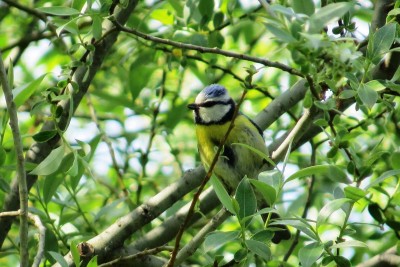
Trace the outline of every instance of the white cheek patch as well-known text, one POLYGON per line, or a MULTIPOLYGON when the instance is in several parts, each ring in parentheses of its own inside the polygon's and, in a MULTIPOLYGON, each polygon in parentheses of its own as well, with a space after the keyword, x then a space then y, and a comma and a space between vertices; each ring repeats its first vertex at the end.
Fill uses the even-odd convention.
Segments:
POLYGON ((227 104, 218 104, 211 107, 200 107, 199 110, 199 115, 203 122, 207 123, 220 121, 230 110, 231 109, 231 105, 227 104))

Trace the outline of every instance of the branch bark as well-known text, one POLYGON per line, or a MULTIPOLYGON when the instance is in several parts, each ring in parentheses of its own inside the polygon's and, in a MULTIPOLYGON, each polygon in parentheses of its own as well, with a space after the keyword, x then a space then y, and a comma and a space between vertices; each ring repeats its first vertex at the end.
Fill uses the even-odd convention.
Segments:
MULTIPOLYGON (((20 235, 20 265, 25 267, 29 265, 28 240, 28 192, 26 180, 25 168, 24 161, 23 146, 19 128, 17 109, 16 105, 13 99, 12 89, 10 83, 7 77, 1 53, 0 54, 0 78, 7 105, 7 108, 9 116, 9 123, 12 131, 13 139, 17 157, 17 180, 19 196, 15 196, 21 202, 20 215, 20 227, 19 231, 20 235)), ((9 68, 9 72, 14 70, 9 68)))

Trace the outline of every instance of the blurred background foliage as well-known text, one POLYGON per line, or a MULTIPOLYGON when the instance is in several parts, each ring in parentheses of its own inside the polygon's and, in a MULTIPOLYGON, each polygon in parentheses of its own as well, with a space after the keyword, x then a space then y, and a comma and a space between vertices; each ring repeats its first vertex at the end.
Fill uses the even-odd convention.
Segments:
MULTIPOLYGON (((186 107, 205 86, 216 82, 224 85, 235 100, 239 99, 248 75, 246 69, 253 67, 258 70, 252 77, 252 85, 240 110, 252 119, 284 92, 288 92, 301 77, 279 69, 217 53, 206 53, 146 40, 128 32, 119 32, 118 39, 107 53, 87 91, 70 119, 67 129, 59 128, 44 131, 40 128, 48 121, 58 122, 64 111, 59 104, 79 93, 78 83, 70 75, 78 68, 91 68, 94 58, 93 52, 112 27, 110 11, 128 6, 128 0, 26 1, 5 0, 0 3, 0 48, 8 70, 12 70, 14 93, 20 97, 18 111, 24 147, 27 151, 35 142, 47 143, 56 135, 61 135, 60 148, 52 151, 45 165, 27 164, 27 169, 40 176, 29 192, 30 211, 40 216, 46 227, 45 267, 56 262, 48 251, 66 254, 72 244, 92 238, 170 184, 180 179, 184 172, 200 165, 192 115, 186 107)), ((210 266, 215 262, 226 263, 234 257, 254 266, 309 266, 326 265, 355 266, 397 245, 400 228, 399 202, 400 132, 398 48, 399 35, 398 18, 400 13, 399 4, 392 1, 310 1, 280 0, 268 2, 229 0, 213 0, 189 1, 170 0, 166 1, 138 1, 125 26, 151 36, 198 46, 225 50, 285 64, 308 78, 308 89, 302 101, 290 107, 264 131, 266 143, 271 145, 294 126, 306 108, 315 107, 322 115, 314 119, 313 124, 319 126, 321 133, 315 136, 304 133, 308 139, 288 156, 285 178, 311 165, 330 165, 339 167, 340 175, 317 171, 285 184, 276 205, 282 217, 289 220, 302 217, 305 209, 311 224, 317 220, 322 208, 334 199, 351 198, 355 203, 333 213, 328 222, 318 228, 316 241, 302 233, 295 244, 293 239, 271 247, 272 255, 269 261, 256 253, 240 257, 244 244, 237 238, 230 242, 221 238, 219 243, 211 239, 186 261, 187 265, 210 266), (361 242, 324 250, 345 240, 355 240, 361 242), (373 14, 383 4, 388 4, 384 14, 373 14), (387 67, 385 76, 377 73, 381 66, 387 67), (383 16, 383 23, 378 21, 376 16, 383 16), (350 184, 343 180, 343 172, 350 184)), ((1 101, 0 202, 4 212, 5 198, 11 191, 16 165, 15 152, 5 104, 1 101)), ((0 266, 14 266, 18 264, 18 221, 14 222, 0 250, 0 266)), ((191 192, 127 240, 128 244, 157 226, 193 197, 191 192)), ((182 243, 186 243, 215 212, 210 212, 185 232, 182 243)), ((224 232, 240 229, 237 218, 231 217, 217 229, 224 232)), ((32 260, 37 250, 36 229, 30 229, 30 251, 32 260)), ((249 229, 249 234, 262 227, 262 221, 256 220, 249 229)), ((160 253, 159 257, 167 259, 169 253, 160 253)), ((297 227, 291 227, 294 236, 297 227)))

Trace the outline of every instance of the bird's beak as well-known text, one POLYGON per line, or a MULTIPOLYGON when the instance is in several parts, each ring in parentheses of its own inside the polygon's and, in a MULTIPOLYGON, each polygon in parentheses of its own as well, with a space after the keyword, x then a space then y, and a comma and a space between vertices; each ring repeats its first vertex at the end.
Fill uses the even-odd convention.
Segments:
POLYGON ((192 110, 198 109, 197 108, 197 104, 193 103, 190 104, 189 103, 187 107, 192 110))

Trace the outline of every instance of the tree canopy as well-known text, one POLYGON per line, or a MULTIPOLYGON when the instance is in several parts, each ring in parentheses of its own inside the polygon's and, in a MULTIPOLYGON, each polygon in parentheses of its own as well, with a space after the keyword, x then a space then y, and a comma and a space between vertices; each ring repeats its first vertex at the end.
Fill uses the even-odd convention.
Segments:
POLYGON ((2 89, 0 143, 0 266, 235 266, 400 266, 399 240, 400 236, 400 67, 400 2, 392 0, 359 1, 313 0, 229 0, 149 1, 121 0, 23 1, 3 0, 0 5, 0 77, 2 89), (200 162, 192 112, 186 108, 204 87, 214 83, 225 86, 241 111, 251 118, 263 131, 271 155, 263 155, 272 167, 257 177, 244 177, 233 194, 229 195, 218 179, 206 172, 200 162), (279 224, 288 225, 292 238, 275 245, 270 241, 279 224), (256 209, 255 190, 270 204, 270 208, 256 209))

